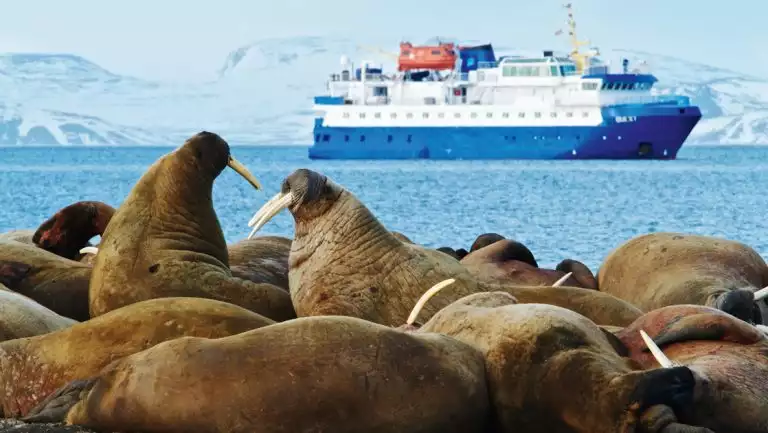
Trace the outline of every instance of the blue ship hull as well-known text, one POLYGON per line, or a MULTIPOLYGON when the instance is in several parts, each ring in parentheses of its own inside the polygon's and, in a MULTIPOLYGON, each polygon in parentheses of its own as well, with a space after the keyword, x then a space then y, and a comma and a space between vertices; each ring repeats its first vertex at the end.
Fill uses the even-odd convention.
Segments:
POLYGON ((598 126, 490 127, 324 127, 320 118, 315 120, 314 143, 309 149, 309 159, 432 159, 436 160, 523 159, 675 159, 679 150, 702 116, 697 106, 663 105, 647 105, 622 105, 603 107, 602 112, 604 121, 598 126), (620 122, 628 117, 634 117, 636 121, 620 122))

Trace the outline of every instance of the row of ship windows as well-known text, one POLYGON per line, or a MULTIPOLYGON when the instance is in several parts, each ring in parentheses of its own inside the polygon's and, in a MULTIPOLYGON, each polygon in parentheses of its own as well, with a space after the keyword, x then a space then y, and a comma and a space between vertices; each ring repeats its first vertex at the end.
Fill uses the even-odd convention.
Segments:
MULTIPOLYGON (((516 114, 518 118, 526 118, 526 112, 520 112, 516 114)), ((573 112, 566 112, 564 117, 571 118, 575 117, 573 112)), ((485 116, 485 117, 490 119, 494 117, 494 113, 488 111, 485 116)), ((342 112, 342 118, 350 118, 351 116, 349 112, 342 112)), ((542 112, 534 112, 533 114, 535 118, 542 118, 542 112)), ((501 114, 501 118, 510 118, 510 113, 506 112, 501 114)), ((373 116, 374 118, 379 119, 382 117, 382 113, 376 112, 373 116)), ((550 112, 550 118, 558 118, 558 113, 554 112, 550 112)), ((426 112, 421 114, 424 119, 428 119, 431 114, 426 112)), ((413 113, 406 113, 405 117, 408 119, 412 119, 414 117, 413 113)), ((444 113, 437 113, 437 118, 442 119, 446 117, 444 113)), ((360 119, 366 119, 366 113, 359 113, 358 115, 360 119)), ((589 117, 590 113, 585 111, 580 114, 585 118, 589 117)), ((474 112, 470 114, 470 118, 477 118, 479 114, 474 112)), ((457 119, 461 118, 461 113, 454 113, 453 117, 457 119)), ((394 119, 397 118, 397 113, 390 113, 390 118, 394 119)))
MULTIPOLYGON (((316 142, 321 141, 321 137, 323 142, 329 142, 331 138, 330 134, 325 134, 321 135, 316 133, 315 138, 316 142)), ((505 141, 516 141, 517 137, 515 136, 504 136, 505 141)), ((535 135, 531 137, 535 140, 545 140, 548 138, 545 136, 541 136, 535 135)), ((366 142, 366 135, 359 135, 359 142, 366 142)), ((412 143, 412 135, 408 134, 405 142, 412 143)), ((390 143, 394 140, 392 135, 387 135, 387 142, 390 143)), ((344 141, 349 143, 350 139, 350 135, 344 135, 344 141)), ((576 141, 581 139, 581 135, 576 135, 575 137, 576 141)), ((560 141, 563 138, 559 135, 555 138, 560 141)), ((618 140, 622 140, 622 136, 618 135, 617 138, 618 140)), ((602 136, 603 141, 609 138, 606 136, 602 136)))

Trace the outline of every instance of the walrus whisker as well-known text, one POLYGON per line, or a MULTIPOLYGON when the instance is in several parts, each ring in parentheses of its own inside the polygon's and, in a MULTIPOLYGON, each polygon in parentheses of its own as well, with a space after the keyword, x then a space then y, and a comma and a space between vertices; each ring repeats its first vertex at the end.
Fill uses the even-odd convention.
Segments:
POLYGON ((660 365, 664 368, 670 368, 676 366, 677 364, 671 361, 648 335, 644 330, 639 330, 640 334, 646 345, 654 357, 660 365))
POLYGON ((554 283, 553 282, 552 287, 558 287, 562 285, 573 273, 574 272, 569 272, 566 274, 554 283))
POLYGON ((292 203, 293 199, 292 193, 281 193, 283 192, 277 194, 261 207, 252 218, 249 222, 249 227, 253 225, 253 229, 247 239, 251 239, 255 233, 280 212, 288 207, 292 203))
POLYGON ((259 190, 263 189, 260 183, 257 179, 245 166, 230 155, 227 165, 249 182, 255 189, 259 190))
POLYGON ((93 246, 88 246, 81 248, 79 251, 80 254, 94 254, 94 255, 98 253, 98 248, 93 246))
POLYGON ((767 297, 768 297, 768 287, 765 287, 755 292, 754 293, 754 301, 759 301, 767 297))
POLYGON ((427 301, 443 288, 455 282, 455 278, 451 278, 440 282, 434 285, 423 294, 420 298, 415 305, 408 318, 406 322, 407 325, 412 325, 415 320, 427 301))

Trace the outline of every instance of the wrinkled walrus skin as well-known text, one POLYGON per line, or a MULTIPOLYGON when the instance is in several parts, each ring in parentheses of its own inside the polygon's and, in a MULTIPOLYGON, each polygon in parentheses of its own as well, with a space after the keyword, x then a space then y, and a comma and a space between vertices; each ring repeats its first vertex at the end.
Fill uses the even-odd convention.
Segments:
POLYGON ((216 338, 227 336, 269 325, 274 321, 232 304, 203 298, 160 298, 132 304, 85 322, 54 332, 34 337, 12 340, 0 343, 0 396, 4 417, 15 417, 25 414, 37 404, 58 388, 72 380, 93 376, 112 361, 148 348, 161 342, 185 336, 216 338))
POLYGON ((288 291, 288 261, 291 245, 291 239, 279 236, 262 236, 251 239, 244 239, 228 246, 229 266, 233 276, 257 283, 269 283, 288 291))
POLYGON ((768 336, 757 328, 724 312, 710 307, 695 305, 675 305, 648 312, 631 325, 615 333, 628 347, 630 356, 646 368, 654 368, 659 364, 646 349, 638 330, 643 330, 651 337, 670 360, 689 367, 698 376, 695 403, 685 407, 679 414, 680 419, 690 423, 707 427, 717 432, 740 433, 768 432, 768 336))
POLYGON ((604 293, 571 287, 523 287, 481 282, 454 258, 440 251, 401 241, 391 234, 358 198, 322 174, 306 169, 298 169, 285 179, 280 192, 259 210, 253 220, 255 232, 286 206, 295 220, 294 235, 289 260, 289 287, 294 306, 299 317, 322 315, 341 315, 355 317, 389 326, 398 326, 405 322, 411 310, 426 288, 450 278, 457 280, 433 297, 419 316, 426 320, 442 308, 466 295, 489 290, 509 292, 523 303, 550 303, 575 310, 600 324, 622 326, 636 319, 643 313, 628 303, 604 293))
POLYGON ((94 317, 132 303, 152 298, 182 296, 204 297, 233 303, 278 321, 296 317, 287 292, 271 284, 260 284, 234 277, 228 267, 228 249, 212 201, 213 182, 231 160, 228 144, 216 134, 203 132, 190 138, 179 148, 156 161, 139 180, 115 213, 102 237, 95 259, 90 284, 90 314, 94 317))
POLYGON ((0 240, 0 283, 9 289, 26 296, 60 315, 79 321, 84 321, 90 318, 88 307, 88 293, 92 267, 86 264, 64 258, 27 243, 0 240))
MULTIPOLYGON (((611 433, 638 432, 638 423, 646 410, 657 405, 678 407, 688 404, 693 398, 694 378, 690 370, 684 367, 646 371, 636 370, 628 359, 622 358, 616 349, 622 345, 615 338, 581 315, 560 307, 541 304, 515 304, 515 299, 503 292, 490 292, 471 295, 457 301, 437 313, 416 332, 442 333, 476 348, 485 355, 486 375, 496 416, 496 432, 611 433)), ((655 431, 670 431, 668 422, 655 431)))
POLYGON ((616 248, 605 259, 598 272, 598 282, 599 290, 629 301, 645 312, 671 305, 690 304, 711 306, 727 312, 743 320, 759 323, 768 322, 768 304, 762 301, 755 304, 750 297, 752 292, 768 285, 768 266, 758 253, 743 243, 715 237, 673 233, 653 233, 635 237, 616 248))
POLYGON ((164 343, 111 364, 96 377, 74 382, 58 391, 49 402, 53 410, 41 410, 61 416, 60 404, 71 408, 66 416, 67 423, 89 427, 102 431, 124 431, 282 433, 295 432, 372 433, 485 433, 489 416, 489 407, 482 355, 470 346, 443 335, 408 333, 355 318, 323 316, 291 320, 234 336, 213 340, 182 338, 164 343))
POLYGON ((29 298, 13 291, 0 284, 0 342, 19 338, 30 337, 45 334, 72 326, 76 321, 59 315, 29 298))

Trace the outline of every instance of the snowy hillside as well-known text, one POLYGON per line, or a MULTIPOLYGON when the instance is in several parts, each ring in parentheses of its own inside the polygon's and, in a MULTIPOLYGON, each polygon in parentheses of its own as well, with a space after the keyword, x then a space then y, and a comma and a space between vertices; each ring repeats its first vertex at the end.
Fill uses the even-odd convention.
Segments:
MULTIPOLYGON (((217 80, 205 83, 181 84, 154 82, 111 72, 81 57, 62 54, 0 54, 0 145, 49 144, 175 144, 202 128, 220 132, 233 144, 308 144, 311 140, 312 116, 312 97, 324 91, 327 75, 338 70, 340 56, 346 53, 355 64, 365 60, 378 62, 391 70, 395 60, 385 52, 396 53, 398 41, 360 42, 361 47, 352 38, 296 37, 263 40, 243 46, 231 52, 220 65, 210 65, 218 74, 217 80)), ((659 79, 658 92, 688 94, 702 109, 705 115, 687 143, 730 144, 768 144, 768 79, 749 76, 739 72, 638 51, 615 50, 602 52, 601 58, 618 65, 622 56, 635 63, 645 59, 659 79)), ((496 44, 497 55, 519 53, 500 44, 496 44)), ((481 44, 486 41, 462 41, 481 44)))

